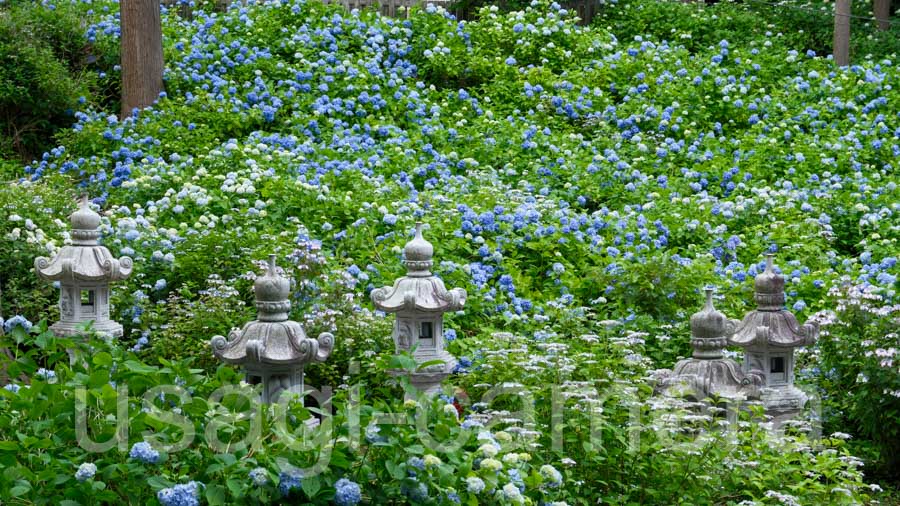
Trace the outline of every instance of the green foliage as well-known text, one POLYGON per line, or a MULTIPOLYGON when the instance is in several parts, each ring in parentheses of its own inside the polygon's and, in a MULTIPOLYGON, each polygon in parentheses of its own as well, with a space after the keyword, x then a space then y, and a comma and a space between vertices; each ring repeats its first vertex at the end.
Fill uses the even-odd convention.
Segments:
MULTIPOLYGON (((821 1, 793 0, 776 4, 756 0, 738 1, 728 0, 712 3, 665 0, 622 0, 605 6, 593 22, 599 26, 611 27, 621 39, 630 40, 636 37, 649 37, 685 46, 692 52, 697 52, 726 40, 733 44, 742 45, 764 37, 767 33, 776 34, 788 46, 801 51, 811 50, 822 55, 832 54, 834 15, 834 3, 821 1)), ((900 25, 895 18, 894 23, 888 31, 877 31, 873 22, 853 17, 851 21, 851 62, 866 58, 893 57, 900 53, 900 25)), ((856 4, 853 15, 860 17, 873 17, 870 3, 856 4)))
POLYGON ((900 336, 897 331, 900 313, 896 305, 885 304, 882 297, 873 290, 853 287, 842 291, 838 311, 827 319, 819 349, 809 362, 821 373, 817 377, 828 422, 828 429, 836 431, 851 425, 857 427, 864 447, 868 441, 873 443, 878 456, 874 461, 881 464, 872 471, 884 476, 896 476, 900 469, 900 430, 893 421, 900 417, 900 377, 897 373, 897 366, 900 361, 900 336))
POLYGON ((404 376, 390 381, 387 369, 416 367, 410 356, 366 358, 330 399, 330 406, 304 407, 296 401, 261 407, 248 401, 258 393, 238 384, 241 377, 225 366, 209 376, 187 359, 145 361, 117 344, 90 336, 73 340, 53 337, 42 322, 29 332, 18 326, 1 341, 14 357, 4 363, 12 375, 30 377, 30 383, 0 390, 0 498, 38 503, 130 501, 188 481, 199 481, 201 498, 210 504, 295 502, 330 504, 341 476, 359 482, 368 503, 417 502, 448 505, 453 494, 466 504, 515 503, 516 495, 533 502, 565 501, 571 504, 591 504, 597 497, 610 504, 657 503, 676 497, 690 504, 748 500, 768 501, 786 494, 803 503, 850 504, 870 497, 841 438, 825 438, 813 448, 801 428, 777 436, 752 420, 758 410, 745 411, 723 431, 726 418, 716 410, 697 414, 693 405, 644 403, 651 392, 639 334, 618 328, 604 336, 543 343, 510 335, 505 340, 482 335, 476 346, 488 356, 479 378, 503 387, 486 391, 475 376, 456 378, 458 407, 443 400, 392 402, 409 385, 404 376), (160 457, 154 464, 129 455, 134 443, 149 441, 160 457), (96 474, 78 479, 76 470, 88 463, 96 465, 96 474), (472 414, 469 424, 460 424, 458 408, 472 414), (520 487, 509 489, 506 474, 520 478, 520 487), (314 430, 302 421, 326 415, 314 430), (249 472, 261 467, 265 479, 255 482, 249 472), (292 480, 297 468, 307 468, 303 480, 292 480))
POLYGON ((108 63, 103 54, 98 58, 85 38, 83 18, 88 6, 80 4, 63 4, 46 6, 36 2, 16 1, 0 7, 0 105, 0 119, 4 126, 0 138, 0 155, 7 157, 15 156, 27 160, 52 147, 52 136, 61 128, 70 126, 74 121, 73 113, 87 100, 94 101, 94 94, 101 90, 96 73, 104 68, 99 63, 108 63))

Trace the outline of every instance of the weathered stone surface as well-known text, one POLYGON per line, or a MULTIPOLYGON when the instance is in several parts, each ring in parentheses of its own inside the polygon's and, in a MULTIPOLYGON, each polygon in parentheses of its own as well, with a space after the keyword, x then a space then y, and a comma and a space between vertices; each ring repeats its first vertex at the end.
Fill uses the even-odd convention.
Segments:
POLYGON ((746 373, 754 372, 764 378, 764 388, 761 392, 761 399, 768 414, 782 421, 798 414, 807 402, 807 395, 794 386, 794 348, 814 344, 820 331, 816 322, 801 325, 793 314, 785 309, 784 278, 775 271, 772 255, 767 255, 766 269, 755 278, 755 295, 757 309, 748 313, 729 339, 729 344, 743 347, 745 351, 743 368, 746 373))

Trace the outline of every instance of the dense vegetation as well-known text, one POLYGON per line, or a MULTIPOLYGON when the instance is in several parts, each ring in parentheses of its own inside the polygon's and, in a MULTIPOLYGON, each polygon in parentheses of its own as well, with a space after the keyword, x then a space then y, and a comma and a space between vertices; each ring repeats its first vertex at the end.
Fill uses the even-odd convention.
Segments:
MULTIPOLYGON (((712 29, 695 38, 640 35, 642 13, 671 6, 624 4, 613 26, 576 27, 567 11, 543 2, 505 15, 487 7, 476 22, 459 23, 441 11, 425 8, 400 21, 305 1, 283 0, 230 8, 225 14, 199 11, 191 22, 165 13, 166 93, 154 108, 121 120, 103 100, 87 99, 55 147, 27 167, 5 170, 22 180, 0 192, 2 306, 15 385, 0 391, 0 498, 35 502, 202 499, 214 504, 274 500, 354 504, 359 493, 369 502, 641 503, 848 504, 887 499, 873 483, 896 475, 900 436, 900 376, 897 369, 898 177, 900 126, 897 67, 887 56, 839 69, 794 36, 737 27, 733 42, 712 29), (742 410, 728 432, 719 428, 728 417, 714 409, 700 416, 681 403, 651 400, 654 369, 669 367, 688 351, 688 316, 700 306, 699 288, 714 283, 723 297, 716 304, 733 318, 752 308, 752 279, 771 250, 788 280, 789 307, 802 319, 816 318, 825 330, 818 345, 802 352, 798 375, 804 387, 819 394, 821 408, 781 433, 769 432, 758 408, 742 410), (296 474, 320 453, 289 437, 278 409, 222 423, 226 413, 248 407, 238 396, 209 399, 218 388, 240 385, 240 374, 213 361, 207 341, 253 317, 250 280, 268 253, 276 253, 297 282, 292 315, 313 335, 331 329, 338 340, 334 356, 308 370, 309 384, 335 386, 334 417, 320 425, 314 442, 326 443, 331 464, 320 474, 296 474), (367 293, 402 274, 401 252, 416 220, 425 221, 437 254, 435 270, 448 284, 470 292, 465 310, 447 317, 451 351, 465 363, 428 418, 419 413, 428 403, 402 402, 401 384, 385 370, 410 364, 391 355, 390 319, 373 312, 367 293), (56 288, 39 283, 31 270, 34 257, 54 252, 62 243, 76 195, 86 190, 104 210, 104 245, 135 258, 135 274, 114 288, 115 316, 128 330, 120 342, 60 340, 25 321, 54 320, 56 288), (72 422, 77 403, 90 407, 86 423, 95 442, 113 437, 117 387, 127 385, 128 439, 104 453, 84 450, 72 422), (193 444, 177 451, 160 448, 185 434, 171 416, 179 415, 197 432, 193 444), (244 434, 256 428, 265 436, 250 446, 213 444, 213 440, 244 434), (415 422, 441 442, 460 441, 439 451, 417 434, 415 422), (511 390, 486 404, 477 402, 500 385, 511 390), (408 424, 378 422, 376 412, 393 413, 408 424), (550 416, 558 401, 567 407, 563 421, 550 416), (176 385, 179 390, 158 396, 157 385, 176 385)), ((34 10, 82 9, 85 39, 98 47, 116 47, 116 4, 103 2, 30 6, 34 10)), ((292 403, 288 419, 303 421, 311 411, 292 403)), ((701 16, 679 31, 708 30, 701 16)))

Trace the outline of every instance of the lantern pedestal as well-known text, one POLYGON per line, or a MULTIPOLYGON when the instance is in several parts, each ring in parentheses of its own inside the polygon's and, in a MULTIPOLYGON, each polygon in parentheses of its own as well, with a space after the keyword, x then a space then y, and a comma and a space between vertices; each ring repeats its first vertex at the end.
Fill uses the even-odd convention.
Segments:
POLYGON ((776 428, 780 426, 785 422, 795 418, 800 415, 809 399, 805 393, 795 387, 791 386, 786 388, 764 388, 762 391, 761 400, 765 410, 766 414, 772 417, 772 421, 776 428))
POLYGON ((409 379, 414 391, 407 390, 404 395, 404 400, 415 400, 421 395, 428 397, 433 397, 441 393, 441 388, 443 381, 449 377, 456 364, 454 360, 454 363, 435 367, 441 367, 441 369, 433 371, 426 370, 422 371, 410 372, 399 370, 389 371, 389 374, 394 377, 407 376, 409 379))
MULTIPOLYGON (((112 337, 120 337, 124 334, 122 325, 115 321, 107 320, 105 321, 93 321, 91 327, 92 330, 98 333, 108 335, 112 337)), ((70 322, 59 321, 48 327, 56 336, 71 336, 78 335, 82 332, 78 328, 84 322, 70 322)))

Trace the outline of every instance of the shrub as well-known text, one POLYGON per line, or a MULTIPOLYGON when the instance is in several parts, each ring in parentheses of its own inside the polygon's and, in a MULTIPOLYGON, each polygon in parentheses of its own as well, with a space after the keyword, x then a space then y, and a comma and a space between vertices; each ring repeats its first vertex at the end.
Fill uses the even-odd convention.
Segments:
POLYGON ((877 453, 875 472, 887 477, 900 474, 900 429, 895 422, 900 416, 900 374, 896 371, 900 365, 900 307, 885 303, 883 294, 871 286, 852 285, 842 289, 834 289, 839 298, 837 312, 821 315, 824 325, 815 360, 810 363, 808 373, 816 379, 823 397, 826 430, 844 430, 861 439, 860 443, 873 442, 877 453))
POLYGON ((29 159, 52 146, 53 135, 61 128, 70 126, 74 121, 74 111, 87 102, 96 102, 94 94, 99 91, 98 71, 105 69, 100 64, 109 64, 109 57, 103 55, 97 56, 85 37, 85 4, 48 4, 26 1, 17 1, 0 8, 0 120, 4 125, 0 145, 0 155, 29 159))

